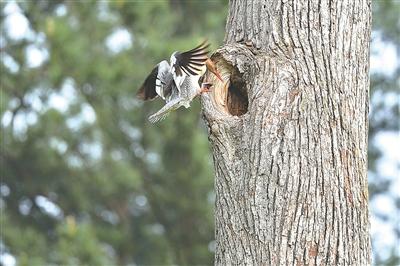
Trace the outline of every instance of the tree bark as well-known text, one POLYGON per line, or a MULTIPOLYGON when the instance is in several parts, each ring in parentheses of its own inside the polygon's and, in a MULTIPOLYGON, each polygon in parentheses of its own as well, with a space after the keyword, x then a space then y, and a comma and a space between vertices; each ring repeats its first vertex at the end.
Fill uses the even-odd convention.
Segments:
POLYGON ((369 0, 352 1, 348 0, 293 0, 289 1, 231 0, 227 21, 225 43, 212 57, 226 83, 218 82, 212 74, 207 74, 206 79, 214 84, 212 94, 202 96, 203 114, 208 127, 214 162, 216 199, 215 207, 216 237, 215 265, 369 265, 371 255, 368 208, 367 165, 368 102, 369 96, 369 51, 371 16, 371 4, 369 0))

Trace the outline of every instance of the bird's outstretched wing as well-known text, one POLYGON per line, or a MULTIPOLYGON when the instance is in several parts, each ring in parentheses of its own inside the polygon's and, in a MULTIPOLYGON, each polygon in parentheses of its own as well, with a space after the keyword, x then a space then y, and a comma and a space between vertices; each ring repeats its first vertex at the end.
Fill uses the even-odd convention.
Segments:
POLYGON ((165 100, 165 96, 166 97, 171 94, 172 90, 173 90, 174 86, 173 74, 169 71, 170 67, 167 61, 163 60, 158 64, 156 66, 146 78, 144 82, 137 92, 137 98, 144 100, 151 100, 159 96, 165 100))
POLYGON ((173 64, 175 71, 176 76, 182 76, 182 71, 188 75, 198 75, 201 70, 202 66, 204 66, 206 61, 208 57, 208 50, 209 44, 205 41, 198 46, 188 51, 184 52, 178 52, 174 53, 175 61, 170 63, 173 64))
POLYGON ((145 80, 139 89, 136 95, 138 99, 145 100, 151 100, 158 96, 155 89, 156 87, 156 82, 158 71, 159 66, 157 65, 146 78, 145 80))

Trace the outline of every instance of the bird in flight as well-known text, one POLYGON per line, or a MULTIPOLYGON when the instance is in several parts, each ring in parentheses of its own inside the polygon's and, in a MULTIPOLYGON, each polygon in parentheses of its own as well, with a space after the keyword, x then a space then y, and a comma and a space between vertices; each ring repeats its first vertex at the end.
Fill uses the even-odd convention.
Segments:
POLYGON ((137 92, 137 98, 144 100, 152 100, 159 96, 167 103, 159 111, 149 117, 149 121, 154 123, 164 119, 170 112, 177 109, 182 106, 189 108, 192 100, 198 95, 205 92, 209 92, 212 84, 206 83, 199 84, 200 79, 205 73, 207 69, 215 75, 222 81, 222 79, 213 62, 208 57, 208 50, 209 44, 205 41, 198 46, 186 52, 181 52, 177 51, 172 54, 170 58, 170 64, 165 59, 156 65, 137 92))

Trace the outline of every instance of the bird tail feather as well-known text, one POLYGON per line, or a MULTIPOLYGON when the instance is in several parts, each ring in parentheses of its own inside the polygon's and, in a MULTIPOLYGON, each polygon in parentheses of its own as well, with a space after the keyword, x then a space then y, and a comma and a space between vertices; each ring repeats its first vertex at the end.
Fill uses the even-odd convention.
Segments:
POLYGON ((181 99, 179 98, 178 98, 169 102, 162 108, 159 111, 152 115, 148 118, 151 123, 155 123, 162 120, 166 118, 170 112, 175 110, 179 108, 180 107, 179 103, 181 99))
POLYGON ((155 123, 163 120, 167 117, 170 112, 168 110, 168 112, 160 114, 158 114, 158 112, 150 116, 148 119, 151 123, 155 123))

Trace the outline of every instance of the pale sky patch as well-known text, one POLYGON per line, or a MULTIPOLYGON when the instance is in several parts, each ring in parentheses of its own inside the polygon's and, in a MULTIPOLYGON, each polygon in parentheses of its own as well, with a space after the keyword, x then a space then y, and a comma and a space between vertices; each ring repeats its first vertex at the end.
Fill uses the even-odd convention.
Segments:
POLYGON ((2 265, 7 266, 16 266, 17 264, 16 265, 16 260, 14 256, 6 252, 0 254, 0 261, 2 265))
POLYGON ((77 100, 77 93, 72 79, 66 79, 66 80, 63 84, 61 90, 58 92, 54 92, 50 95, 48 103, 49 106, 61 112, 64 112, 68 110, 69 106, 77 100))
POLYGON ((42 49, 34 45, 29 45, 26 49, 26 53, 27 63, 28 67, 36 68, 42 65, 44 61, 48 59, 49 55, 47 50, 42 48, 42 49))
POLYGON ((57 6, 55 10, 56 15, 62 17, 60 16, 65 16, 67 13, 67 6, 66 8, 65 4, 61 4, 57 6))
POLYGON ((97 142, 85 142, 81 144, 80 145, 80 151, 84 154, 85 154, 89 155, 91 159, 95 160, 99 160, 101 158, 103 150, 102 147, 101 143, 96 141, 97 142))
POLYGON ((380 257, 384 258, 388 258, 390 255, 390 247, 392 247, 397 244, 396 243, 397 239, 396 240, 396 235, 391 224, 387 222, 383 221, 375 216, 371 216, 371 234, 374 240, 373 242, 374 248, 374 250, 379 251, 379 253, 380 257))
POLYGON ((46 213, 51 216, 55 218, 59 218, 59 219, 63 217, 63 213, 59 206, 54 203, 51 201, 46 197, 40 195, 35 197, 35 201, 36 205, 46 213))
POLYGON ((371 73, 378 73, 383 74, 389 76, 393 74, 398 65, 398 56, 396 51, 396 47, 392 44, 387 42, 384 42, 381 38, 378 33, 373 33, 373 40, 374 40, 371 44, 370 65, 370 69, 371 73))
POLYGON ((132 45, 132 37, 128 30, 123 28, 119 28, 115 30, 107 37, 105 42, 107 47, 110 51, 114 53, 118 53, 124 50, 129 49, 132 45))
POLYGON ((67 143, 63 140, 55 137, 51 137, 53 138, 50 138, 50 142, 49 143, 51 148, 55 149, 56 150, 61 154, 64 154, 66 151, 68 147, 67 143))
POLYGON ((30 29, 28 19, 21 13, 21 9, 15 1, 7 3, 4 9, 5 18, 4 21, 4 26, 9 37, 14 40, 20 40, 24 38, 28 38, 28 39, 32 37, 33 33, 30 29))
POLYGON ((66 123, 69 128, 76 131, 80 129, 85 123, 92 124, 96 121, 96 115, 94 110, 91 105, 90 105, 86 103, 82 103, 81 107, 81 111, 78 115, 70 117, 66 120, 66 123))
POLYGON ((375 210, 375 213, 378 214, 382 215, 389 216, 396 211, 396 207, 394 203, 392 198, 386 195, 376 195, 373 199, 371 203, 371 207, 375 210))
POLYGON ((9 126, 12 120, 12 112, 8 110, 6 111, 5 111, 1 119, 2 126, 7 127, 9 126))
POLYGON ((378 164, 379 173, 384 176, 391 177, 396 179, 400 178, 399 176, 400 154, 400 132, 383 132, 376 135, 375 139, 377 147, 383 152, 383 156, 380 160, 380 164, 378 164))
POLYGON ((8 68, 9 71, 14 74, 18 72, 20 68, 19 64, 9 55, 3 52, 0 54, 1 58, 1 59, 6 68, 8 68))

